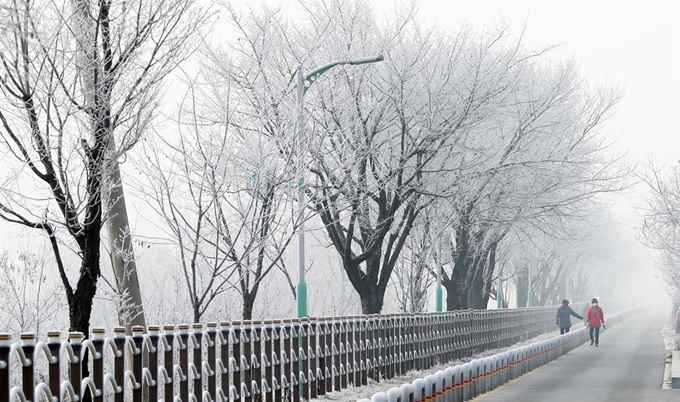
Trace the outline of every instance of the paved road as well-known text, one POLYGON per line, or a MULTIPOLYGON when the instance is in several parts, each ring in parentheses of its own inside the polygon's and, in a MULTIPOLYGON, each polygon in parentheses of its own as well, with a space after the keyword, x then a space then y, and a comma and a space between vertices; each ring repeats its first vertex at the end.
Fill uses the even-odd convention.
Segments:
POLYGON ((588 342, 564 356, 488 393, 475 398, 474 401, 493 402, 499 401, 546 402, 626 401, 645 402, 680 401, 680 390, 661 390, 664 368, 664 344, 660 332, 665 319, 665 315, 641 314, 626 319, 600 334, 600 344, 597 349, 588 342))

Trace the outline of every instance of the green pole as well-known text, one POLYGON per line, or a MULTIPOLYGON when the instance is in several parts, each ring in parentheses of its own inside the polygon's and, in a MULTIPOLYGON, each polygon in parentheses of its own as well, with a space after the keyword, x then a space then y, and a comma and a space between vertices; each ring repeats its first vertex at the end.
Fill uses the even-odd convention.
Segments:
POLYGON ((499 272, 498 282, 497 293, 497 309, 502 309, 503 307, 502 281, 501 278, 502 270, 500 274, 499 272))
POLYGON ((298 267, 297 300, 297 308, 298 318, 307 317, 307 287, 305 277, 305 207, 306 203, 304 183, 304 158, 305 152, 304 129, 304 92, 302 64, 299 63, 297 73, 297 90, 298 112, 297 130, 298 154, 298 166, 297 166, 299 178, 298 185, 298 210, 299 216, 298 239, 298 267))
POLYGON ((305 280, 300 280, 297 284, 297 308, 298 318, 307 317, 307 286, 305 280))
POLYGON ((442 312, 443 310, 443 305, 442 301, 443 297, 443 292, 440 284, 436 289, 436 311, 438 312, 442 312))
MULTIPOLYGON (((338 61, 328 64, 313 71, 306 77, 304 77, 302 64, 298 64, 296 75, 296 84, 298 108, 297 134, 298 146, 298 206, 299 210, 298 247, 299 258, 298 263, 298 276, 299 280, 297 284, 297 310, 298 318, 307 317, 307 286, 305 278, 305 207, 306 203, 305 198, 304 162, 303 158, 305 154, 304 127, 304 96, 307 91, 320 75, 337 65, 347 64, 354 65, 379 62, 385 59, 381 54, 376 56, 362 57, 338 61)), ((299 347, 302 347, 302 335, 298 336, 299 347)), ((302 360, 299 360, 299 373, 302 369, 302 360)), ((303 387, 300 387, 300 396, 303 397, 303 387)))
POLYGON ((306 77, 303 75, 303 65, 299 63, 296 73, 296 86, 298 109, 297 132, 298 158, 298 207, 299 211, 298 246, 298 251, 299 255, 298 262, 297 305, 298 318, 307 317, 307 286, 305 278, 305 207, 306 205, 304 171, 305 167, 304 162, 305 149, 304 110, 304 95, 311 86, 318 78, 322 74, 335 66, 344 64, 355 65, 365 64, 379 62, 384 60, 383 55, 377 55, 373 56, 360 57, 332 62, 313 71, 306 77))
POLYGON ((529 263, 528 270, 528 281, 527 302, 527 307, 533 307, 533 300, 532 283, 531 266, 529 263))

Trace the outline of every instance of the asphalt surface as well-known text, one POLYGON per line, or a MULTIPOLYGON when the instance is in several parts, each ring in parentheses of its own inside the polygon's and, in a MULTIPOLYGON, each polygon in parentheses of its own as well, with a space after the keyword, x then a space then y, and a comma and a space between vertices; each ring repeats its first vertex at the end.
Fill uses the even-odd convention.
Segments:
POLYGON ((660 332, 667 316, 663 315, 642 313, 626 319, 605 331, 601 331, 599 347, 591 346, 589 341, 565 355, 496 389, 472 399, 476 401, 493 402, 499 401, 546 402, 628 401, 643 402, 671 401, 680 402, 680 390, 662 390, 665 361, 664 343, 660 332))

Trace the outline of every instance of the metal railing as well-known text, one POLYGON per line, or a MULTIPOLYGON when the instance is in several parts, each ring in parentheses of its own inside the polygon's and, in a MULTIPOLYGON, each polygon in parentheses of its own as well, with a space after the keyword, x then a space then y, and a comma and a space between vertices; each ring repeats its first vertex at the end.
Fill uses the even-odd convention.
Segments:
MULTIPOLYGON (((117 327, 108 336, 103 328, 94 328, 88 340, 80 333, 69 333, 66 341, 59 332, 49 332, 46 342, 37 342, 35 334, 21 334, 20 341, 13 343, 10 334, 0 334, 0 402, 22 400, 76 401, 83 398, 88 389, 94 402, 113 401, 237 401, 252 402, 297 401, 344 389, 398 376, 412 370, 424 370, 436 365, 471 356, 487 350, 507 347, 555 329, 555 307, 494 310, 473 310, 437 313, 372 315, 253 321, 237 321, 191 325, 134 327, 131 336, 126 336, 124 327, 117 327), (85 366, 89 375, 83 375, 85 366)), ((628 306, 622 301, 604 303, 612 313, 628 306)), ((575 312, 583 306, 574 304, 575 312)))
MULTIPOLYGON (((562 356, 589 340, 588 330, 585 326, 570 332, 500 352, 493 355, 474 359, 468 362, 450 366, 436 372, 382 392, 377 392, 369 399, 362 399, 356 402, 464 402, 469 401, 562 356)), ((608 328, 629 317, 639 313, 641 309, 629 309, 612 315, 607 320, 608 328)))

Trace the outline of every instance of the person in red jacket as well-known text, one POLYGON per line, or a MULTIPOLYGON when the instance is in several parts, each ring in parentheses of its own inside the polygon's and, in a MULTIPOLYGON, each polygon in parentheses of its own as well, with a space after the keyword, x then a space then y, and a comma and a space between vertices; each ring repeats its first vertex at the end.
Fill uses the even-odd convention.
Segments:
POLYGON ((591 302, 591 306, 588 310, 586 317, 586 323, 589 327, 589 332, 591 343, 591 347, 594 343, 596 347, 599 346, 599 333, 601 325, 606 329, 604 316, 602 308, 598 304, 598 300, 594 297, 591 302))

